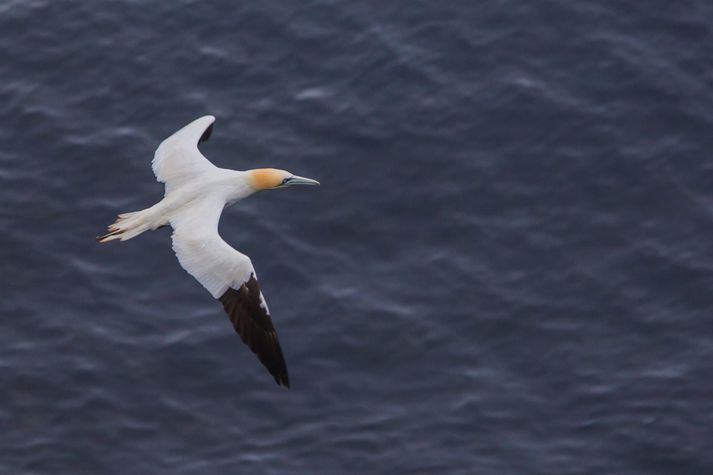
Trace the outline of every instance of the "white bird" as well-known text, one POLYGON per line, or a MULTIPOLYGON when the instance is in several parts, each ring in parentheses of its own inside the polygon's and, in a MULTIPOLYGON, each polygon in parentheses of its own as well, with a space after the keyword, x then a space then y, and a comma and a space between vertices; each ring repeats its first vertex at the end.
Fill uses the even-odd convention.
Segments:
POLYGON ((317 180, 296 176, 281 169, 258 169, 238 171, 215 167, 198 149, 198 145, 210 138, 215 117, 206 115, 190 123, 163 141, 156 150, 152 163, 152 169, 158 181, 165 183, 165 196, 160 202, 144 210, 118 215, 117 221, 108 227, 108 233, 96 238, 100 242, 131 239, 146 231, 169 225, 173 228, 172 240, 173 248, 181 266, 211 293, 213 297, 220 300, 236 331, 272 375, 278 384, 289 387, 289 378, 281 347, 267 305, 256 280, 256 274, 249 257, 234 249, 221 238, 218 232, 219 219, 224 208, 261 190, 273 189, 296 185, 318 185, 317 180))

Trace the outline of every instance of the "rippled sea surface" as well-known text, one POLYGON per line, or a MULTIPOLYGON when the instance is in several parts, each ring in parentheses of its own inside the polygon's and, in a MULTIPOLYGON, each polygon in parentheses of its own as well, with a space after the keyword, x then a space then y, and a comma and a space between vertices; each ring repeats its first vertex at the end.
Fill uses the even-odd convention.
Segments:
POLYGON ((713 6, 712 2, 430 1, 357 2, 97 1, 3 0, 0 13, 0 474, 504 474, 713 473, 713 6), (119 213, 149 207, 164 195, 149 165, 159 141, 204 113, 217 116, 215 131, 202 150, 218 166, 241 169, 272 166, 319 179, 323 186, 260 193, 224 212, 220 230, 224 239, 253 258, 291 371, 292 390, 280 389, 235 334, 219 303, 177 265, 166 228, 123 243, 97 244, 93 238, 119 213))

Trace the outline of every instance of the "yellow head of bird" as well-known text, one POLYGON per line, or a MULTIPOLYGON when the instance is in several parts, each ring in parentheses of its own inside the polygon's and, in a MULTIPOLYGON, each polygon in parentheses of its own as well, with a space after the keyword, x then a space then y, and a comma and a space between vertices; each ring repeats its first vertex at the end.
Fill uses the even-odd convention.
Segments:
POLYGON ((268 168, 249 170, 248 175, 250 183, 256 190, 262 190, 279 188, 296 185, 319 185, 318 181, 308 178, 300 177, 284 170, 268 168))

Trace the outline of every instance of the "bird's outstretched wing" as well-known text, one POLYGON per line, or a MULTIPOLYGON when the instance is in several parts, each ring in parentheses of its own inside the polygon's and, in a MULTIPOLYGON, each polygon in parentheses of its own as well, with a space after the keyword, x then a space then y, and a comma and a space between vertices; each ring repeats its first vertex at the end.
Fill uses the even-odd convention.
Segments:
POLYGON ((257 282, 255 271, 249 258, 228 245, 218 234, 218 223, 223 207, 223 203, 208 197, 177 214, 170 222, 175 231, 172 236, 173 248, 182 267, 202 284, 215 298, 220 300, 236 331, 271 374, 279 385, 289 386, 289 377, 280 344, 269 314, 269 310, 257 282))
POLYGON ((198 144, 208 140, 212 132, 215 117, 208 115, 195 120, 164 140, 156 150, 152 163, 152 169, 158 181, 165 183, 165 189, 166 195, 172 190, 180 187, 197 176, 217 169, 208 159, 204 157, 198 149, 198 144))

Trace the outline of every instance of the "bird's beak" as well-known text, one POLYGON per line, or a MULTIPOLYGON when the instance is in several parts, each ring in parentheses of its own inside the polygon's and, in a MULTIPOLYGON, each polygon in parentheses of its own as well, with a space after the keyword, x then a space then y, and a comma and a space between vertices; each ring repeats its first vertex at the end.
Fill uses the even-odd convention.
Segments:
POLYGON ((286 184, 290 186, 295 185, 320 185, 320 183, 316 180, 308 178, 297 176, 292 176, 286 184))

